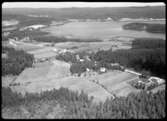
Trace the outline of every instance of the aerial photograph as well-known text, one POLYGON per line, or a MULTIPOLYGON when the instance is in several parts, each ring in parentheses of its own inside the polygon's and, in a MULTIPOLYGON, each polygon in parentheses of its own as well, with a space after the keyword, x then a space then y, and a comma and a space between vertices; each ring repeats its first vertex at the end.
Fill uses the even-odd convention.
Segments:
POLYGON ((165 97, 166 89, 166 62, 165 58, 166 52, 166 5, 162 2, 81 2, 3 2, 1 5, 2 10, 1 17, 2 24, 1 25, 1 81, 1 118, 6 119, 162 119, 166 117, 166 101, 165 97))

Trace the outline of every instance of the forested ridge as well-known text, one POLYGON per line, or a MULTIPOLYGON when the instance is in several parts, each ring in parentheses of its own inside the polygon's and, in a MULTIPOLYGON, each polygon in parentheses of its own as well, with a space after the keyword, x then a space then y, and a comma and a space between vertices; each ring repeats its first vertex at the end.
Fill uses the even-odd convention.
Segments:
POLYGON ((88 7, 82 8, 74 8, 76 7, 68 8, 63 8, 59 9, 55 8, 41 8, 37 9, 29 8, 11 8, 7 8, 3 9, 3 15, 7 14, 16 15, 25 15, 32 14, 32 13, 36 15, 46 15, 54 17, 57 20, 62 20, 67 18, 72 19, 105 19, 109 17, 112 17, 112 19, 117 20, 118 20, 121 18, 165 18, 165 6, 147 6, 145 7, 117 7, 109 8, 111 7, 93 8, 88 7))
POLYGON ((135 30, 140 31, 144 31, 142 30, 152 33, 161 33, 165 34, 166 30, 166 28, 165 24, 158 24, 144 23, 129 23, 124 25, 123 24, 123 29, 135 30))
MULTIPOLYGON (((14 92, 12 92, 10 88, 2 88, 2 107, 4 111, 10 108, 13 113, 11 113, 17 115, 18 118, 34 118, 38 116, 38 118, 47 118, 48 113, 47 112, 55 107, 59 104, 60 106, 59 110, 57 109, 52 115, 56 116, 56 112, 60 112, 60 109, 64 109, 64 111, 60 113, 62 119, 63 118, 78 118, 76 119, 88 118, 95 119, 93 118, 100 119, 138 119, 136 118, 143 119, 154 119, 165 118, 166 114, 165 113, 165 108, 166 104, 165 99, 165 91, 160 91, 154 94, 152 93, 147 93, 143 91, 137 94, 130 94, 126 97, 117 97, 113 100, 114 99, 108 99, 107 98, 105 102, 93 103, 92 100, 93 98, 88 97, 88 95, 83 92, 79 93, 77 92, 71 91, 65 88, 56 89, 49 91, 45 91, 39 94, 33 94, 27 93, 24 98, 20 95, 14 92), (48 106, 44 109, 40 111, 39 110, 43 108, 45 107, 42 107, 44 104, 48 106), (24 107, 24 111, 20 110, 24 107), (23 112, 26 110, 27 113, 23 112)), ((3 112, 6 113, 8 112, 3 112)))
POLYGON ((32 67, 33 62, 34 58, 34 56, 27 53, 22 50, 16 50, 13 48, 6 47, 2 47, 2 53, 4 53, 8 56, 6 58, 2 58, 2 69, 1 67, 2 71, 2 76, 9 75, 7 74, 17 75, 21 73, 26 67, 32 67))
POLYGON ((166 78, 166 74, 165 70, 166 68, 165 55, 165 40, 157 39, 149 39, 145 38, 141 39, 140 38, 135 40, 132 43, 132 49, 126 50, 122 50, 112 51, 112 49, 105 51, 103 50, 99 51, 91 56, 92 59, 101 63, 107 64, 108 63, 119 63, 124 66, 133 68, 138 71, 144 71, 142 70, 150 71, 152 75, 158 76, 159 77, 166 78))

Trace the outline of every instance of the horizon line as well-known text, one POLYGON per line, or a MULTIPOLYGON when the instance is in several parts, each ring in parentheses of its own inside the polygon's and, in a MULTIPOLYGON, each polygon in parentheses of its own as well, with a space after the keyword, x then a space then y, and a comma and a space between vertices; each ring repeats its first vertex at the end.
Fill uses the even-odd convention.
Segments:
POLYGON ((108 7, 106 8, 119 7, 146 7, 163 6, 161 7, 167 6, 162 2, 145 2, 147 3, 143 2, 3 2, 2 4, 2 8, 104 8, 108 7))

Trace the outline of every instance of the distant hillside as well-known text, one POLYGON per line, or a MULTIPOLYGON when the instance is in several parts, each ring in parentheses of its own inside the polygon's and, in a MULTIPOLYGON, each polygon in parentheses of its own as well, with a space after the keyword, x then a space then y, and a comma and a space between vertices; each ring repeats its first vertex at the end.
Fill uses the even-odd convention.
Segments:
POLYGON ((155 24, 141 23, 129 23, 124 25, 123 24, 123 29, 131 30, 142 31, 144 30, 145 31, 152 33, 164 33, 165 35, 166 30, 166 26, 163 24, 155 24))
POLYGON ((111 8, 107 7, 101 8, 60 8, 62 9, 54 8, 32 8, 4 8, 2 11, 3 15, 6 14, 21 14, 26 15, 30 14, 43 15, 48 15, 54 17, 58 19, 70 18, 71 19, 87 19, 87 18, 91 19, 95 19, 99 18, 101 19, 109 17, 111 17, 116 20, 122 18, 161 18, 165 18, 165 6, 156 6, 152 7, 146 6, 148 7, 121 7, 111 8))

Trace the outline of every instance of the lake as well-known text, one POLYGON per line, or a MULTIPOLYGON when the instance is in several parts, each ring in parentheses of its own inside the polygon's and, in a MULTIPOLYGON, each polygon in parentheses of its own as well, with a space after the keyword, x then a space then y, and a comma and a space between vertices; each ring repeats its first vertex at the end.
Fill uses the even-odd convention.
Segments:
MULTIPOLYGON (((64 25, 59 26, 52 24, 47 28, 43 29, 43 31, 47 31, 48 32, 52 35, 60 37, 74 38, 91 39, 102 39, 102 40, 106 39, 110 39, 117 36, 127 36, 137 38, 156 38, 160 38, 165 39, 165 34, 153 33, 149 33, 145 31, 144 31, 124 30, 122 27, 124 24, 131 23, 131 21, 112 21, 100 22, 96 21, 84 22, 73 21, 75 22, 71 22, 63 24, 64 25)), ((138 22, 157 23, 165 24, 165 21, 136 21, 138 22)))

